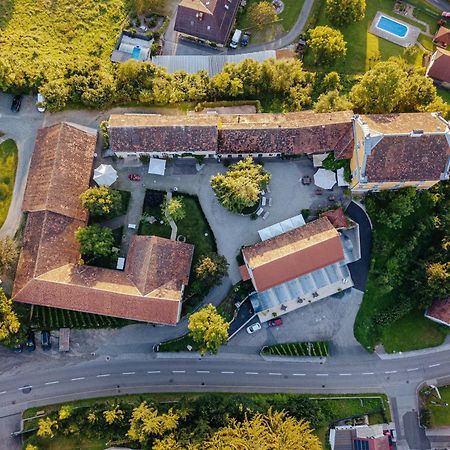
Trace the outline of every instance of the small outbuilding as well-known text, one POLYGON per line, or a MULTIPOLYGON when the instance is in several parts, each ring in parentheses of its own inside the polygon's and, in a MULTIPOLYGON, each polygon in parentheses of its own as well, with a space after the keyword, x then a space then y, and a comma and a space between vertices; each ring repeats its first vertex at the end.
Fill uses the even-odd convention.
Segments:
POLYGON ((164 176, 166 167, 166 159, 150 158, 148 173, 151 174, 157 175, 164 176))

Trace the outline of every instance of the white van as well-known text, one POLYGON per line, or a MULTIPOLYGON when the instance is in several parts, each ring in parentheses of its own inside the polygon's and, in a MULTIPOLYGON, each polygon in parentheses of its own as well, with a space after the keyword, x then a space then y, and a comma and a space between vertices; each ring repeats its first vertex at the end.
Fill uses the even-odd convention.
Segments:
POLYGON ((242 32, 241 30, 237 29, 236 29, 232 37, 230 45, 229 44, 230 48, 235 49, 238 47, 240 40, 242 32))
POLYGON ((43 95, 39 93, 38 92, 36 102, 37 110, 42 113, 45 112, 45 108, 43 105, 43 104, 45 101, 45 99, 43 95))

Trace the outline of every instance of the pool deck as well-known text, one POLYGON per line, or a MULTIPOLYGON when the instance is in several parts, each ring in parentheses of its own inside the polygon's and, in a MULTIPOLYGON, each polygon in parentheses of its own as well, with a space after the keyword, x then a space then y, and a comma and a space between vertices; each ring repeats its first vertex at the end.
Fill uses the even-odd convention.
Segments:
POLYGON ((408 47, 416 44, 418 36, 422 31, 417 27, 408 23, 379 11, 376 14, 373 20, 369 29, 369 32, 379 37, 387 40, 396 44, 404 47, 408 47), (405 37, 400 37, 394 34, 381 29, 377 27, 378 22, 381 16, 385 17, 401 24, 408 28, 408 31, 405 37))

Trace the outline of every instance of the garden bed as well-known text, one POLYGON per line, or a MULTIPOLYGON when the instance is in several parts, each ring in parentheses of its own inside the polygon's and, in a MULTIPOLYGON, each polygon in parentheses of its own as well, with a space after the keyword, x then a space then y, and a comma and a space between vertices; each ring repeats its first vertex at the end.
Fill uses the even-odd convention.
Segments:
POLYGON ((16 144, 12 139, 9 139, 0 144, 0 229, 6 219, 11 202, 13 193, 18 159, 18 150, 16 144))
POLYGON ((329 353, 329 346, 328 342, 322 341, 317 341, 315 342, 284 343, 264 347, 262 350, 262 354, 266 355, 275 356, 302 357, 326 357, 329 353))
POLYGON ((178 352, 189 351, 187 347, 189 344, 192 348, 192 351, 199 351, 199 344, 194 341, 188 333, 178 338, 167 341, 159 344, 157 352, 178 352))

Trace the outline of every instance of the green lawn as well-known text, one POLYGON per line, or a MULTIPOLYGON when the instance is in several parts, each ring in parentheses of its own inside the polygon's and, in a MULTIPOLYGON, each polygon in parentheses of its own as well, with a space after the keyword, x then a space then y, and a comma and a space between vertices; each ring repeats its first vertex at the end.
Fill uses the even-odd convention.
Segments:
POLYGON ((103 450, 108 447, 106 439, 86 438, 81 436, 77 437, 69 437, 59 436, 52 439, 48 438, 44 439, 39 439, 39 450, 103 450))
POLYGON ((323 357, 328 355, 328 342, 303 342, 299 343, 286 343, 278 344, 270 346, 264 348, 263 353, 270 355, 279 356, 302 356, 323 357))
POLYGON ((437 87, 437 94, 443 98, 447 103, 450 103, 450 91, 442 88, 437 87))
POLYGON ((383 330, 382 342, 386 351, 390 353, 402 351, 402 352, 437 346, 442 344, 447 334, 446 328, 424 317, 423 313, 418 311, 414 311, 390 325, 383 330))
MULTIPOLYGON (((367 7, 365 17, 362 21, 353 23, 341 30, 347 43, 347 54, 345 58, 340 60, 332 67, 323 68, 315 66, 313 62, 311 52, 307 52, 305 59, 305 66, 316 69, 335 70, 342 73, 363 73, 373 66, 378 55, 383 61, 392 56, 403 54, 404 48, 386 40, 369 33, 368 31, 377 11, 381 11, 392 16, 413 24, 419 28, 425 30, 425 27, 414 21, 394 13, 392 9, 394 2, 393 0, 371 0, 367 2, 367 7)), ((329 21, 326 14, 324 0, 316 0, 323 3, 319 14, 317 25, 327 25, 334 27, 329 21)))
POLYGON ((420 34, 418 40, 427 50, 432 51, 433 51, 434 47, 434 45, 432 39, 424 34, 420 34))
POLYGON ((160 344, 159 349, 160 352, 177 352, 188 351, 187 345, 193 346, 193 351, 198 351, 199 347, 197 343, 193 341, 189 334, 184 335, 179 338, 168 341, 160 344))
MULTIPOLYGON (((446 407, 434 405, 429 405, 429 409, 431 410, 432 422, 432 427, 450 426, 450 406, 446 407)), ((439 390, 443 401, 448 403, 450 405, 450 386, 440 387, 439 390)))
POLYGON ((0 29, 4 27, 10 19, 13 7, 14 1, 15 0, 0 0, 0 29))
POLYGON ((18 150, 16 144, 13 140, 9 139, 0 144, 0 228, 6 219, 12 198, 16 173, 18 156, 18 150))

